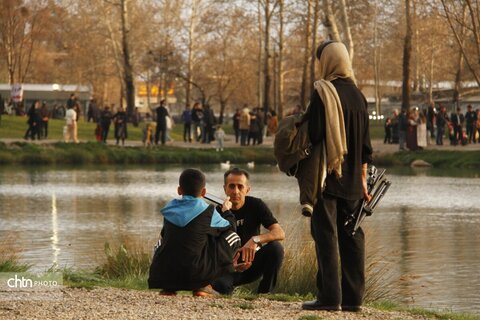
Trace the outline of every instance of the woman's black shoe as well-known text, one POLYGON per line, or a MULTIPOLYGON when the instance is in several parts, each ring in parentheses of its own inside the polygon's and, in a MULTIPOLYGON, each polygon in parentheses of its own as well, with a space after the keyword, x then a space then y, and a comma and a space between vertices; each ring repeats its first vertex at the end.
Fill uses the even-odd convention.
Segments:
POLYGON ((361 306, 346 306, 342 305, 341 307, 342 311, 351 312, 360 312, 362 310, 361 306))

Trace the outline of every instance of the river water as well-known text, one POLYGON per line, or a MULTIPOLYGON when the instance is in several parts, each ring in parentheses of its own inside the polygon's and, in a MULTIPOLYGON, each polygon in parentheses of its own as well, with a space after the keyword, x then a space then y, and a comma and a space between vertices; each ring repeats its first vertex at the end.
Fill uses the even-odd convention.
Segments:
MULTIPOLYGON (((34 270, 43 271, 54 265, 81 268, 95 267, 102 259, 104 242, 119 243, 126 239, 149 246, 157 240, 162 223, 158 210, 175 195, 181 166, 159 166, 155 167, 101 168, 33 168, 4 167, 0 169, 0 244, 10 241, 20 248, 22 261, 32 264, 34 270)), ((433 309, 480 314, 480 278, 477 273, 480 266, 480 173, 462 170, 449 172, 434 170, 389 169, 388 176, 393 185, 372 217, 367 218, 364 224, 368 240, 367 251, 375 252, 398 280, 399 300, 406 304, 433 309)), ((285 229, 288 242, 297 238, 287 236, 300 227, 304 239, 309 237, 308 223, 297 212, 297 186, 295 180, 279 173, 275 167, 257 166, 252 173, 252 195, 264 199, 285 229)), ((207 189, 214 194, 222 195, 223 169, 213 165, 200 167, 207 175, 207 189)))

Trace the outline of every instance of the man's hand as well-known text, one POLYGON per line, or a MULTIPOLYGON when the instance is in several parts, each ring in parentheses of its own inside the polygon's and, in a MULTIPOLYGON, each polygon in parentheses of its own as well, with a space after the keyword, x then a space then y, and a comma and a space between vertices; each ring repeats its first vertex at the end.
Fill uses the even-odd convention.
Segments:
POLYGON ((247 263, 248 262, 240 262, 238 261, 241 255, 241 251, 239 249, 235 255, 233 261, 233 266, 235 271, 238 272, 242 272, 250 268, 252 264, 251 262, 247 263))
POLYGON ((231 203, 230 198, 231 197, 227 196, 223 203, 222 208, 222 212, 224 212, 230 210, 232 207, 232 201, 231 203))
POLYGON ((241 260, 240 262, 250 263, 251 264, 252 263, 254 259, 257 246, 258 245, 252 241, 254 240, 250 239, 249 239, 242 248, 238 249, 241 256, 240 258, 241 260))

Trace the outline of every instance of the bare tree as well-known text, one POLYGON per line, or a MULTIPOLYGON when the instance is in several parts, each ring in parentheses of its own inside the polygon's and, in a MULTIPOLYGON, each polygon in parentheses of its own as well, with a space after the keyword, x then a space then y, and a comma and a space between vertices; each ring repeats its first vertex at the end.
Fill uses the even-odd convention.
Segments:
POLYGON ((34 6, 29 7, 20 0, 5 0, 0 2, 0 50, 6 62, 8 73, 8 79, 10 84, 23 82, 29 71, 35 42, 39 40, 38 37, 40 17, 42 9, 34 6))
POLYGON ((479 13, 480 7, 477 3, 475 9, 470 0, 455 1, 441 0, 447 21, 450 26, 463 57, 464 60, 478 85, 480 86, 480 76, 474 63, 475 61, 478 65, 480 62, 480 33, 479 29, 480 25, 480 15, 479 13), (463 42, 462 31, 464 27, 471 30, 474 41, 474 53, 470 52, 463 42), (461 19, 460 16, 462 11, 463 13, 465 6, 467 10, 467 15, 470 19, 471 27, 466 24, 466 20, 461 19))

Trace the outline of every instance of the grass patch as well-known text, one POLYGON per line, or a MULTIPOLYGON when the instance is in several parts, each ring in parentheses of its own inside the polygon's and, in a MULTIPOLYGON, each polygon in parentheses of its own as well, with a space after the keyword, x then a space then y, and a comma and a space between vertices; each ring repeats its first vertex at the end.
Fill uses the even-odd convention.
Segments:
POLYGON ((468 314, 458 313, 444 312, 432 311, 420 308, 415 308, 405 307, 393 302, 389 301, 378 301, 376 302, 367 304, 368 306, 378 310, 389 311, 397 311, 406 312, 413 315, 418 315, 426 318, 427 319, 452 320, 479 320, 480 316, 468 314))
POLYGON ((422 151, 406 152, 398 152, 393 155, 396 161, 402 165, 410 165, 415 160, 420 159, 430 163, 437 168, 480 168, 480 151, 470 151, 462 152, 442 150, 420 150, 422 151))
POLYGON ((249 303, 239 303, 241 304, 237 304, 236 307, 237 307, 244 310, 254 310, 255 308, 255 306, 253 304, 249 303))
POLYGON ((288 302, 299 302, 308 300, 312 300, 314 299, 314 295, 310 294, 301 296, 302 295, 294 294, 293 295, 282 293, 277 293, 273 294, 263 295, 261 296, 267 299, 273 301, 288 302))
POLYGON ((13 236, 8 235, 0 241, 0 272, 27 272, 31 268, 30 264, 21 263, 19 260, 20 258, 20 254, 21 250, 15 245, 15 240, 13 236))
POLYGON ((319 320, 324 319, 320 317, 315 315, 303 315, 298 318, 298 320, 319 320))
POLYGON ((112 280, 132 281, 133 279, 146 277, 148 274, 152 258, 150 254, 147 254, 143 248, 137 245, 127 242, 123 243, 113 250, 108 242, 104 245, 104 252, 107 260, 101 266, 97 268, 96 272, 104 278, 112 280))
POLYGON ((253 160, 258 164, 275 164, 272 148, 230 148, 221 153, 213 152, 209 149, 197 148, 188 148, 165 146, 146 149, 142 147, 126 147, 108 146, 95 142, 75 144, 58 143, 46 145, 40 145, 21 142, 17 142, 10 145, 0 145, 0 163, 5 164, 36 165, 48 165, 73 164, 77 165, 100 164, 161 164, 178 163, 191 164, 214 163, 229 161, 236 163, 246 163, 253 160))

